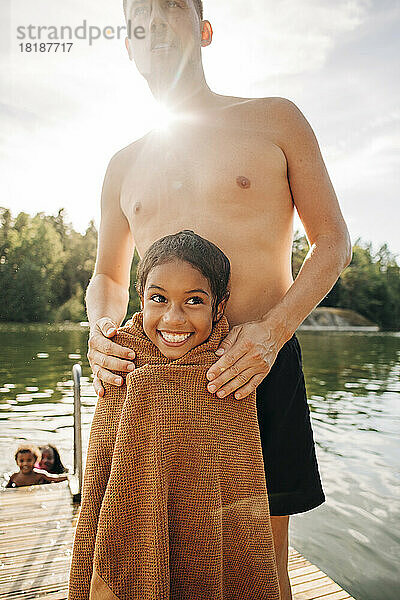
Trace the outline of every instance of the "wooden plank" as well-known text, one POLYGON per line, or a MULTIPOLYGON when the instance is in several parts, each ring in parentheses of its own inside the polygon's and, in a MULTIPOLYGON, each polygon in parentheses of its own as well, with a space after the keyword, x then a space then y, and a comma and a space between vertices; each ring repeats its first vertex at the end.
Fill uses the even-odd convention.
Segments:
POLYGON ((345 590, 341 590, 337 592, 332 592, 314 599, 312 600, 354 600, 345 590))
POLYGON ((5 494, 1 501, 2 504, 13 503, 15 497, 25 498, 30 497, 44 497, 49 496, 54 497, 54 494, 58 493, 63 494, 68 487, 68 481, 66 480, 61 482, 44 485, 38 485, 26 486, 15 488, 9 488, 2 490, 1 494, 3 497, 3 490, 5 494))
MULTIPOLYGON (((29 550, 26 550, 25 552, 13 557, 6 556, 2 560, 2 564, 5 566, 1 568, 1 573, 5 567, 6 569, 11 565, 16 567, 20 564, 23 564, 29 555, 29 559, 32 564, 38 563, 42 563, 43 559, 43 552, 39 552, 33 553, 29 550)), ((64 558, 66 559, 71 556, 72 541, 71 539, 71 543, 67 545, 61 545, 52 548, 52 555, 54 558, 56 560, 64 558)))
POLYGON ((292 586, 295 593, 307 592, 312 590, 315 598, 316 594, 316 590, 320 590, 327 591, 340 591, 341 588, 327 576, 321 572, 322 576, 321 578, 301 583, 296 583, 292 586))
MULTIPOLYGON (((5 490, 0 493, 0 503, 2 519, 0 526, 0 555, 1 559, 0 580, 0 600, 66 600, 74 531, 79 512, 79 505, 72 503, 68 482, 55 484, 5 490)), ((353 600, 349 594, 290 546, 288 560, 289 577, 292 587, 294 600, 353 600)))
POLYGON ((295 585, 292 589, 295 600, 307 600, 324 599, 329 598, 328 593, 338 591, 342 591, 340 587, 336 583, 328 584, 330 583, 325 583, 318 587, 312 586, 311 588, 303 590, 297 590, 295 585))
POLYGON ((298 577, 304 575, 302 574, 312 573, 320 570, 315 565, 309 564, 309 565, 293 568, 289 567, 290 576, 294 578, 298 577))
POLYGON ((324 573, 323 573, 319 570, 316 567, 313 572, 309 573, 307 573, 299 577, 294 578, 290 576, 290 582, 292 586, 293 587, 308 582, 314 582, 320 579, 325 577, 324 573))

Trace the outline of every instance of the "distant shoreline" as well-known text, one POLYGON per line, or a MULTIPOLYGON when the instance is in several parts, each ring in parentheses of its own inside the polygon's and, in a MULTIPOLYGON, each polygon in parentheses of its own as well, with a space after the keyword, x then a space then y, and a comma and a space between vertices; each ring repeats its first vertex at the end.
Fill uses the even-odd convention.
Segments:
MULTIPOLYGON (((328 332, 375 332, 399 333, 394 330, 383 330, 357 313, 343 309, 339 309, 326 307, 319 307, 312 312, 299 327, 296 331, 303 332, 319 332, 323 331, 328 332)), ((8 332, 25 330, 28 331, 37 331, 45 329, 50 329, 53 331, 73 331, 88 332, 89 322, 80 322, 64 321, 62 322, 26 322, 0 322, 0 332, 8 332)))
POLYGON ((322 331, 345 332, 359 331, 362 332, 379 332, 381 331, 378 326, 327 326, 309 325, 311 326, 305 325, 300 325, 297 331, 322 331))

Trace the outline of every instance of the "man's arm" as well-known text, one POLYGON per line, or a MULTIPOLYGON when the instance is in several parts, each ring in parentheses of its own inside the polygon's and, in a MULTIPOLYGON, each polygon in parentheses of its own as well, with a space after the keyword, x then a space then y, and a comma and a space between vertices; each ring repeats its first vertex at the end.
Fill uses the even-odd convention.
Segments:
POLYGON ((342 271, 351 262, 351 246, 349 234, 313 130, 299 109, 289 100, 277 97, 269 116, 276 124, 279 143, 287 159, 288 179, 293 199, 310 244, 310 249, 294 282, 280 302, 258 321, 234 327, 217 352, 224 355, 208 371, 209 391, 223 397, 237 390, 235 397, 242 398, 254 390, 269 372, 281 347, 293 334, 302 322, 319 303, 334 285, 342 271))
POLYGON ((283 343, 291 337, 298 327, 331 289, 345 267, 349 265, 352 258, 350 236, 342 214, 315 135, 310 125, 296 105, 290 101, 282 98, 277 104, 277 119, 279 123, 280 145, 286 156, 288 168, 288 179, 294 203, 305 230, 310 245, 310 249, 293 284, 284 297, 262 320, 283 329, 283 343))
POLYGON ((113 335, 125 316, 129 299, 130 270, 134 249, 134 244, 128 222, 121 209, 120 202, 120 192, 123 162, 119 153, 110 160, 104 180, 101 202, 101 221, 99 231, 96 263, 94 273, 86 292, 86 305, 90 328, 88 359, 95 376, 94 381, 95 392, 99 395, 103 395, 104 391, 101 381, 117 385, 122 385, 122 379, 109 371, 116 370, 125 372, 134 368, 132 361, 134 354, 131 350, 123 347, 107 339, 113 335))

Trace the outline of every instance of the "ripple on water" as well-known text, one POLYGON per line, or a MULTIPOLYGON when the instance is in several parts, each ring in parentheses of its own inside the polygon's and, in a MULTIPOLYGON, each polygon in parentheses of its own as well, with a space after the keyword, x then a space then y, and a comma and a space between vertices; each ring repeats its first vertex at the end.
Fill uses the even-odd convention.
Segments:
POLYGON ((17 394, 17 396, 16 397, 18 402, 31 402, 32 400, 32 395, 28 394, 17 394))
MULTIPOLYGON (((295 546, 308 557, 325 561, 325 567, 344 585, 350 582, 353 596, 367 600, 381 600, 383 585, 385 600, 397 599, 395 577, 398 560, 399 537, 397 524, 400 516, 398 467, 400 453, 398 444, 400 372, 398 352, 399 335, 395 341, 392 334, 379 336, 340 334, 336 335, 314 334, 301 337, 307 387, 321 474, 327 500, 325 504, 314 511, 296 516, 293 520, 295 546)), ((39 443, 52 442, 60 449, 63 457, 72 461, 73 386, 70 370, 74 361, 82 363, 86 378, 82 376, 82 419, 83 455, 87 446, 91 422, 97 401, 92 385, 93 376, 85 356, 79 349, 86 347, 86 340, 76 332, 63 332, 45 340, 24 333, 16 351, 5 347, 1 359, 5 366, 1 383, 3 389, 18 388, 0 397, 4 403, 1 415, 3 420, 7 419, 7 429, 0 443, 0 467, 14 470, 13 446, 23 440, 39 443), (47 360, 32 360, 40 348, 50 356, 47 360), (17 392, 25 393, 25 400, 18 402, 15 398, 17 392), (24 386, 39 386, 36 392, 28 392, 24 386), (37 399, 40 393, 52 394, 50 398, 37 399), (24 356, 23 349, 32 340, 24 356), (17 385, 2 382, 16 380, 17 385)))
POLYGON ((370 541, 368 537, 364 535, 360 532, 356 530, 349 528, 347 529, 348 533, 358 541, 363 544, 369 544, 370 541))

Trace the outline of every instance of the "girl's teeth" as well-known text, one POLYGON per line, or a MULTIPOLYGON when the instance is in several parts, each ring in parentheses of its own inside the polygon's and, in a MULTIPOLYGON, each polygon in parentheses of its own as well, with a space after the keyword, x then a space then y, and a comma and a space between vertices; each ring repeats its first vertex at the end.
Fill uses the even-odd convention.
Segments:
POLYGON ((180 334, 173 334, 164 332, 160 332, 163 338, 168 342, 181 342, 187 339, 190 335, 190 333, 180 334))

